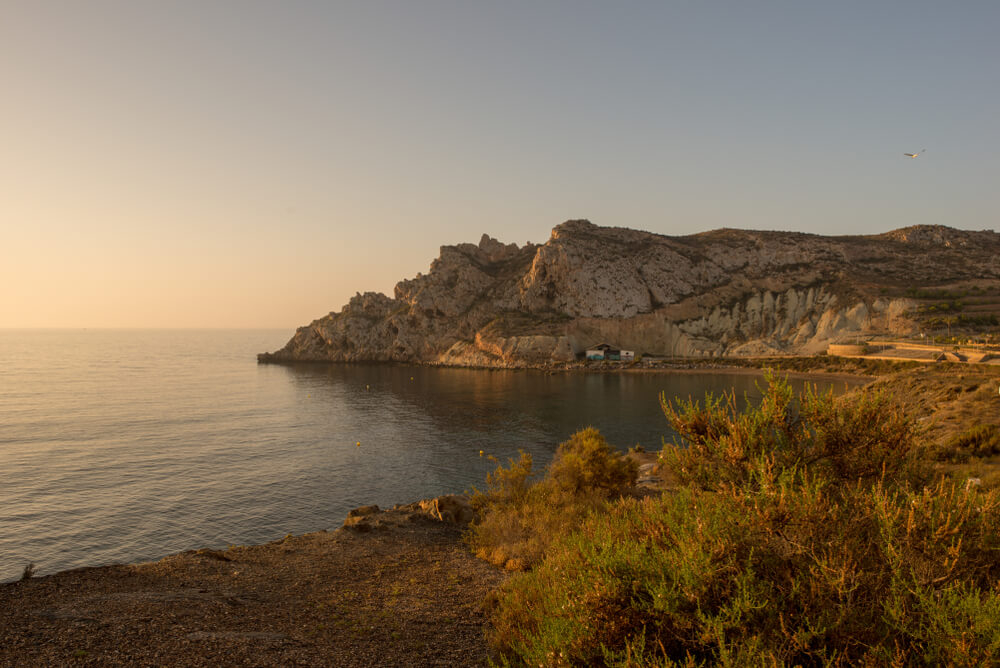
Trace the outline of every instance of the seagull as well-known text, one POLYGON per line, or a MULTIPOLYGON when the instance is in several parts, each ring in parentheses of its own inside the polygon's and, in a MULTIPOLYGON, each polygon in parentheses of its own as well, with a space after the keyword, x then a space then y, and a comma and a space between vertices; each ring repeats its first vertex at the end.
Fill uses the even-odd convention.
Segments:
POLYGON ((918 156, 926 151, 926 149, 922 149, 919 153, 904 153, 903 155, 912 159, 917 158, 918 156))

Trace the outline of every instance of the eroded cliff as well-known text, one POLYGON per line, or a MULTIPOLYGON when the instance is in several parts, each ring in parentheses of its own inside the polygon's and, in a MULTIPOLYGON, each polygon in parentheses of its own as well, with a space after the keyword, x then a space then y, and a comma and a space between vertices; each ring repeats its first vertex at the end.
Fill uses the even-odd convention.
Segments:
POLYGON ((1000 279, 1000 236, 991 231, 969 232, 938 226, 918 226, 873 236, 827 237, 797 233, 721 230, 677 238, 622 228, 604 228, 579 219, 558 225, 545 245, 505 245, 484 234, 479 244, 444 246, 427 274, 397 283, 393 298, 379 293, 358 294, 341 309, 300 328, 284 348, 258 357, 265 362, 322 361, 396 361, 506 367, 574 360, 588 347, 604 341, 648 355, 681 356, 751 355, 820 352, 833 340, 853 335, 910 333, 914 330, 912 288, 1000 279))

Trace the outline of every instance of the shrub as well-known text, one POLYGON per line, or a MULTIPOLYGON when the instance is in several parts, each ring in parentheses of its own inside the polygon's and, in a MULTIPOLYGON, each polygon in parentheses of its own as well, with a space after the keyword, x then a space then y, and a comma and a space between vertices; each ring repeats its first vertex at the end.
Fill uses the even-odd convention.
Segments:
POLYGON ((493 641, 516 660, 541 666, 742 665, 985 665, 1000 653, 1000 496, 945 479, 925 488, 912 427, 883 395, 866 392, 839 399, 808 391, 796 401, 786 384, 771 378, 760 406, 737 412, 731 399, 663 406, 683 442, 665 447, 665 459, 685 468, 687 486, 657 498, 621 500, 587 517, 580 530, 560 536, 534 571, 512 578, 502 591, 493 618, 493 641))
POLYGON ((996 494, 983 495, 950 482, 925 493, 893 493, 882 487, 852 486, 842 498, 830 497, 828 489, 799 473, 784 476, 772 493, 739 498, 687 488, 661 498, 616 503, 608 513, 590 515, 581 530, 559 541, 538 569, 512 581, 502 594, 495 618, 493 639, 530 665, 628 665, 627 657, 642 656, 663 666, 686 661, 711 665, 985 665, 1000 649, 1000 594, 993 584, 1000 570, 992 552, 1000 547, 995 532, 1000 526, 996 494))
POLYGON ((797 402, 789 385, 768 371, 760 405, 740 412, 733 394, 718 398, 707 396, 703 406, 697 401, 672 403, 661 395, 661 405, 674 430, 681 436, 682 443, 664 448, 660 459, 685 482, 710 490, 749 485, 762 468, 779 470, 805 467, 828 476, 835 482, 871 481, 881 476, 921 482, 927 474, 921 458, 922 452, 915 444, 913 423, 887 395, 878 391, 865 390, 837 398, 831 391, 823 394, 808 386, 797 402))
MULTIPOLYGON (((532 472, 533 462, 531 454, 523 450, 519 450, 519 459, 515 462, 512 458, 508 468, 499 465, 494 472, 487 474, 486 480, 489 491, 489 499, 493 504, 514 505, 521 503, 527 493, 532 472)), ((477 495, 473 497, 473 506, 481 506, 484 500, 483 495, 477 495)))
POLYGON ((530 454, 522 451, 518 461, 511 460, 508 468, 501 466, 487 476, 487 490, 474 492, 471 502, 479 517, 472 525, 465 539, 479 557, 510 570, 525 570, 541 558, 554 538, 578 527, 586 513, 602 506, 607 500, 634 484, 638 469, 633 460, 620 458, 596 429, 588 428, 577 433, 559 446, 545 478, 535 483, 531 483, 532 461, 530 454))
POLYGON ((954 437, 936 454, 936 459, 960 462, 968 461, 971 457, 987 457, 1000 454, 1000 426, 993 424, 979 424, 954 437))
POLYGON ((989 423, 975 425, 956 435, 933 450, 933 457, 938 463, 939 471, 965 484, 978 486, 982 489, 1000 489, 1000 425, 989 423))
POLYGON ((570 439, 559 445, 548 473, 549 480, 563 490, 575 494, 599 493, 605 496, 610 496, 634 484, 637 476, 637 467, 634 460, 621 458, 609 445, 596 428, 589 427, 572 435, 570 439))

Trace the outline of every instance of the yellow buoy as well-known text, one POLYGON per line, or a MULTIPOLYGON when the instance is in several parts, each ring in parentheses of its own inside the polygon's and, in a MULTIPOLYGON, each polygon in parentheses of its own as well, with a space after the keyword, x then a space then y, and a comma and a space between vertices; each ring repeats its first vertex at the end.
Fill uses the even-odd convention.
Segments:
POLYGON ((359 440, 356 444, 357 447, 360 447, 361 445, 360 441, 359 440))
POLYGON ((484 451, 482 450, 479 451, 479 455, 480 457, 484 456, 484 451))

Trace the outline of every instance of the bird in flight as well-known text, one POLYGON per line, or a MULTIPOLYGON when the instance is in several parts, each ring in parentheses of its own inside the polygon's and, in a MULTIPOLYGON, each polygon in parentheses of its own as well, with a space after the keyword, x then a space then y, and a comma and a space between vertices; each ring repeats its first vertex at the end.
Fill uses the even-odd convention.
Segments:
POLYGON ((903 155, 912 159, 918 157, 918 156, 926 151, 926 149, 922 149, 919 153, 904 153, 903 155))

